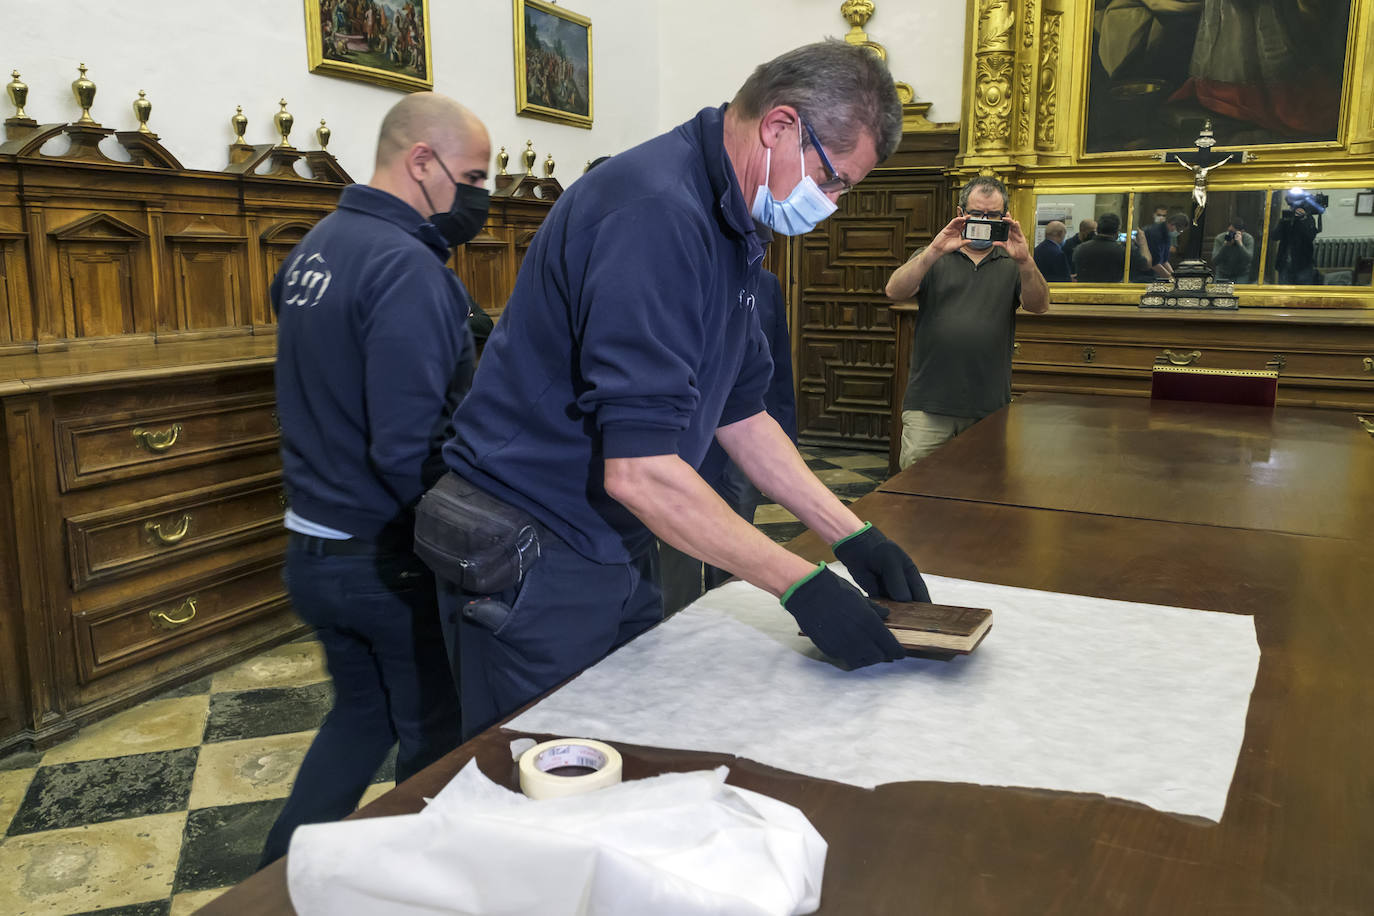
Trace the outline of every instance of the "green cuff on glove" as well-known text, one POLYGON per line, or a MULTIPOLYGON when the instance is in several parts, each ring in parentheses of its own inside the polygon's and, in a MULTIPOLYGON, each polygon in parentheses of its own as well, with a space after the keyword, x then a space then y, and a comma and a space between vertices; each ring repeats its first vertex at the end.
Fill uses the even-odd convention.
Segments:
POLYGON ((788 601, 796 591, 806 583, 826 570, 826 562, 820 562, 815 569, 792 584, 780 598, 780 604, 785 607, 788 601))
POLYGON ((872 522, 865 522, 861 528, 833 543, 831 546, 832 551, 848 541, 861 535, 872 528, 872 522))

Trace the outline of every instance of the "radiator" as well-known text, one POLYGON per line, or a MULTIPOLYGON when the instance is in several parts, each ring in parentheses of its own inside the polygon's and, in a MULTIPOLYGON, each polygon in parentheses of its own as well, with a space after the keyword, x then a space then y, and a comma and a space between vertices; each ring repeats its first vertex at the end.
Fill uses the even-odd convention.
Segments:
POLYGON ((1320 238, 1315 242, 1314 253, 1315 267, 1328 269, 1335 268, 1355 268, 1359 258, 1374 258, 1374 237, 1334 237, 1330 238, 1320 238))

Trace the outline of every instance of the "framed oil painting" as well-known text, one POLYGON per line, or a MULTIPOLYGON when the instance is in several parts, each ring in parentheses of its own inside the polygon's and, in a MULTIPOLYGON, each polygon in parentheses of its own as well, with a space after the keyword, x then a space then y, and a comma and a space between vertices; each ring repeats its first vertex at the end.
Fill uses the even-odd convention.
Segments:
POLYGON ((539 0, 514 0, 515 73, 516 77, 516 113, 586 128, 591 128, 593 119, 592 26, 589 18, 539 0))
POLYGON ((1189 147, 1206 119, 1211 118, 1216 134, 1228 148, 1280 144, 1334 143, 1339 140, 1342 92, 1346 81, 1352 0, 1093 0, 1090 55, 1083 143, 1084 154, 1189 147))
POLYGON ((343 77, 410 91, 428 90, 433 88, 433 70, 430 42, 429 0, 305 0, 309 68, 311 72, 343 77))

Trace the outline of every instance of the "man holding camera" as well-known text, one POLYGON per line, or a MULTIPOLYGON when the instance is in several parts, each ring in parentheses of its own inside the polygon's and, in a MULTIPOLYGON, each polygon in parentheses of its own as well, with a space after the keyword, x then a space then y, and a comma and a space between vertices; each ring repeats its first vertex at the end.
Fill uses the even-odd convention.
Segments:
POLYGON ((1215 278, 1219 280, 1227 280, 1241 283, 1250 282, 1250 273, 1254 255, 1254 237, 1245 230, 1245 222, 1240 216, 1232 216, 1225 232, 1218 234, 1215 239, 1212 251, 1212 259, 1215 278))
POLYGON ((915 297, 919 305, 908 383, 903 403, 903 425, 899 464, 904 468, 1010 402, 1015 310, 1019 307, 1031 313, 1045 313, 1049 306, 1049 290, 1018 222, 1007 213, 1007 188, 996 178, 981 176, 973 178, 961 191, 957 215, 938 235, 891 276, 884 291, 892 301, 915 297))
POLYGON ((1280 214, 1275 236, 1277 247, 1276 261, 1278 282, 1282 284, 1315 285, 1322 283, 1321 273, 1315 269, 1315 238, 1322 230, 1322 217, 1328 200, 1324 194, 1312 195, 1297 187, 1284 194, 1289 209, 1280 214))

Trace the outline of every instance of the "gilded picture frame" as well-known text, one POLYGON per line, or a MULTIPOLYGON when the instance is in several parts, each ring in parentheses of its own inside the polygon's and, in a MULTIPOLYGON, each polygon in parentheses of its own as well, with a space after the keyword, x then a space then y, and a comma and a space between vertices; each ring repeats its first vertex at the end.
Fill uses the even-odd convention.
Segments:
POLYGON ((517 114, 590 129, 593 123, 594 93, 592 39, 592 24, 589 18, 540 0, 513 0, 514 53, 517 114))
MULTIPOLYGON (((1101 47, 1100 18, 1110 9, 1137 15, 1147 57, 1153 46, 1153 10, 1198 8, 1210 14, 1254 5, 1245 0, 1190 0, 1159 5, 1144 0, 970 0, 967 12, 962 130, 955 175, 959 183, 976 174, 995 174, 1009 183, 1011 211, 1021 219, 1037 212, 1038 200, 1129 190, 1154 199, 1190 193, 1193 178, 1163 156, 1165 149, 1190 150, 1200 118, 1170 108, 1167 119, 1132 115, 1152 131, 1131 149, 1088 150, 1086 140, 1091 108, 1090 72, 1101 47)), ((1296 15, 1305 9, 1350 10, 1327 21, 1329 44, 1345 51, 1329 54, 1329 85, 1341 74, 1339 99, 1328 93, 1321 132, 1308 139, 1262 136, 1233 116, 1213 121, 1218 151, 1236 155, 1207 177, 1210 201, 1205 234, 1213 240, 1235 214, 1246 218, 1262 275, 1245 288, 1245 306, 1296 308, 1374 308, 1374 296, 1361 263, 1352 264, 1348 285, 1341 280, 1342 265, 1316 264, 1323 282, 1281 283, 1267 274, 1271 231, 1286 208, 1283 193, 1296 187, 1331 198, 1332 214, 1324 218, 1319 236, 1333 240, 1374 234, 1342 220, 1357 215, 1356 192, 1374 188, 1374 0, 1325 0, 1311 4, 1288 4, 1285 10, 1296 15), (1264 215, 1227 212, 1228 195, 1264 193, 1264 215)), ((1055 284, 1055 303, 1136 305, 1144 284, 1126 282, 1113 285, 1055 284)), ((1188 65, 1175 55, 1166 69, 1177 83, 1209 76, 1193 64, 1195 45, 1186 41, 1188 65)), ((1144 227, 1146 214, 1123 214, 1130 229, 1144 227)), ((1159 91, 1171 105, 1179 102, 1172 82, 1159 91)), ((1148 80, 1151 74, 1133 72, 1130 78, 1148 80)), ((1193 100, 1202 113, 1220 114, 1193 100)), ((1207 87, 1216 99, 1218 85, 1207 87)))
POLYGON ((305 0, 308 63, 310 72, 352 79, 412 92, 432 89, 434 82, 430 35, 429 0, 305 0))
POLYGON ((1144 150, 1187 148, 1207 119, 1233 145, 1267 150, 1339 148, 1345 140, 1344 124, 1359 39, 1353 0, 1324 0, 1262 8, 1239 0, 1175 0, 1160 14, 1138 0, 1092 0, 1081 82, 1084 88, 1080 158, 1137 153, 1144 150))

